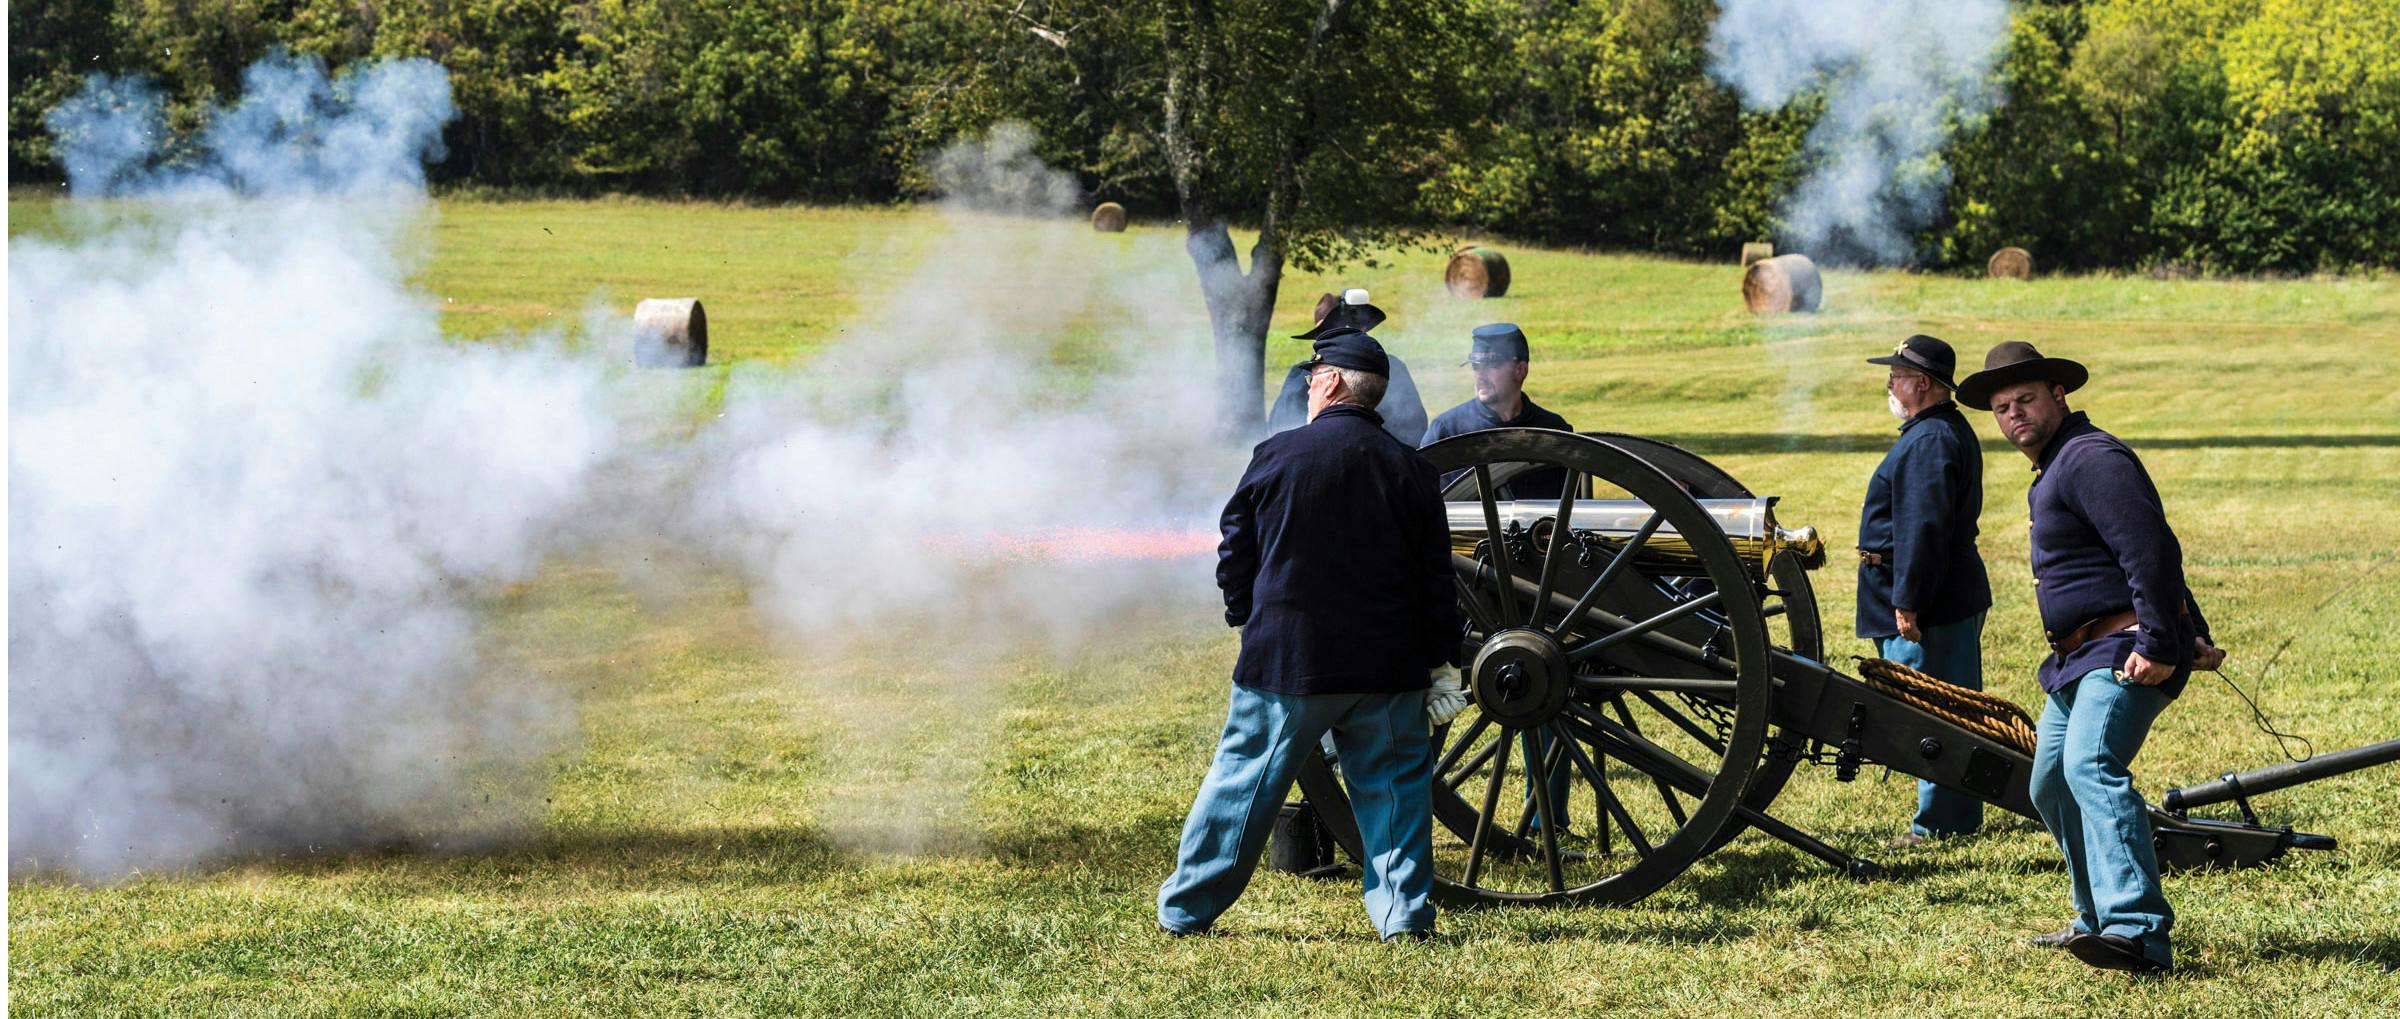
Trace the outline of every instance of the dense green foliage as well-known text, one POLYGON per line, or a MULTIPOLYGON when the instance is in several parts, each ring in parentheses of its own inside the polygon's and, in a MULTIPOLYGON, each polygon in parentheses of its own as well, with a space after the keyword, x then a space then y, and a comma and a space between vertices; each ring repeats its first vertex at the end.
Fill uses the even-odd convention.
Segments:
MULTIPOLYGON (((11 6, 9 165, 19 180, 59 173, 40 117, 95 70, 154 75, 184 127, 237 88, 242 67, 279 47, 341 65, 372 56, 428 55, 450 68, 459 111, 437 178, 449 184, 576 193, 614 192, 880 203, 922 193, 930 154, 958 133, 1017 118, 1040 127, 1047 159, 1075 170, 1091 192, 1155 216, 1176 214, 1175 181, 1152 123, 1170 63, 1173 5, 1063 2, 959 5, 930 0, 413 0, 73 0, 11 6)), ((2019 3, 2000 69, 2006 104, 1962 129, 1943 157, 1954 177, 1945 214, 1920 240, 1937 263, 1971 267, 2002 243, 2029 247, 2043 268, 2168 266, 2238 272, 2400 265, 2400 6, 2381 0, 2097 0, 2019 3)), ((1440 3, 1366 4, 1348 16, 1332 61, 1306 76, 1254 73, 1272 59, 1224 62, 1213 83, 1267 115, 1297 104, 1329 135, 1368 122, 1300 173, 1386 170, 1347 203, 1318 204, 1341 189, 1319 185, 1297 212, 1358 225, 1450 226, 1566 243, 1710 255, 1776 232, 1777 205, 1796 179, 1812 108, 1749 112, 1707 72, 1711 0, 1446 0, 1440 3), (1276 91, 1302 79, 1324 83, 1308 105, 1276 91), (1347 80, 1409 83, 1346 94, 1347 80)), ((1272 4, 1218 4, 1216 28, 1232 51, 1288 51, 1289 11, 1272 4)))

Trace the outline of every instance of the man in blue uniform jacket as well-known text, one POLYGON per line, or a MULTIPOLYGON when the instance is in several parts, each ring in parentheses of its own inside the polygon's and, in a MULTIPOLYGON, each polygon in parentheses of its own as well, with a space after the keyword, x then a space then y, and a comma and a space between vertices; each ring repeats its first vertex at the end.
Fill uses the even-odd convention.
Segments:
MULTIPOLYGON (((1573 431, 1572 427, 1563 417, 1535 404, 1523 391, 1530 367, 1529 341, 1520 328, 1512 323, 1492 323, 1473 329, 1469 355, 1463 363, 1472 373, 1474 397, 1436 416, 1424 433, 1421 446, 1457 435, 1503 427, 1528 427, 1573 431)), ((1523 499, 1557 499, 1564 482, 1564 470, 1535 471, 1501 487, 1505 496, 1523 499)), ((1454 472, 1443 479, 1445 486, 1462 472, 1454 472)))
POLYGON ((1390 365, 1381 345, 1362 332, 1340 332, 1317 341, 1309 377, 1310 424, 1263 440, 1223 512, 1218 579, 1229 625, 1243 627, 1229 712, 1216 754, 1183 829, 1176 869, 1159 890, 1157 923, 1172 935, 1204 933, 1245 888, 1300 763, 1328 730, 1336 741, 1365 852, 1364 896, 1370 918, 1384 939, 1429 937, 1434 927, 1429 784, 1433 761, 1426 701, 1431 668, 1459 655, 1462 626, 1455 599, 1447 518, 1431 463, 1386 431, 1373 409, 1390 365))
MULTIPOLYGON (((1968 689, 1982 690, 1980 635, 1991 600, 1987 574, 1976 547, 1983 483, 1981 452, 1974 432, 1953 401, 1955 355, 1949 344, 1931 336, 1913 335, 1890 354, 1867 362, 1888 366, 1887 401, 1890 412, 1902 420, 1899 437, 1872 475, 1860 517, 1856 634, 1876 643, 1880 656, 1968 689)), ((1892 840, 1893 848, 1908 848, 1931 838, 1971 834, 1981 825, 1981 800, 1920 781, 1917 811, 1907 832, 1892 840)))
MULTIPOLYGON (((1391 368, 1384 393, 1374 406, 1386 430, 1405 443, 1416 443, 1425 431, 1427 418, 1422 399, 1404 361, 1386 353, 1391 368)), ((1328 293, 1319 303, 1316 326, 1294 338, 1316 340, 1344 331, 1370 333, 1387 319, 1384 312, 1369 302, 1369 291, 1351 287, 1337 297, 1328 293)), ((1274 434, 1300 427, 1310 420, 1308 377, 1314 359, 1293 365, 1268 413, 1268 433, 1274 434)))
MULTIPOLYGON (((1469 354, 1463 364, 1472 374, 1474 397, 1438 415, 1425 431, 1423 446, 1454 436, 1503 427, 1526 427, 1573 431, 1572 426, 1561 416, 1537 405, 1523 391, 1530 367, 1529 340, 1514 323, 1491 323, 1473 329, 1469 354)), ((1546 468, 1526 472, 1498 486, 1500 498, 1556 501, 1562 493, 1566 478, 1563 468, 1546 468)), ((1562 758, 1547 777, 1552 803, 1565 803, 1572 777, 1570 764, 1562 758)), ((1525 735, 1528 758, 1539 760, 1548 754, 1548 738, 1537 732, 1525 735)), ((1460 469, 1441 477, 1445 489, 1466 471, 1460 469)), ((1536 809, 1529 822, 1538 828, 1549 823, 1536 809)), ((1529 803, 1536 799, 1530 787, 1524 796, 1529 803)))
POLYGON ((2179 544, 2164 515, 2162 500, 2139 460, 2125 444, 2067 407, 2065 397, 2088 381, 2086 368, 2072 360, 2044 357, 2030 344, 2009 341, 1991 349, 1984 369, 1959 384, 1959 402, 1992 411, 2002 434, 2032 460, 2030 557, 2042 625, 2053 652, 2040 666, 2039 679, 2048 699, 2039 721, 2030 792, 2034 805, 2065 856, 2077 918, 2066 929, 2035 939, 2037 944, 2061 946, 2094 967, 2157 973, 2170 968, 2173 913, 2165 899, 2143 800, 2131 781, 2130 766, 2160 712, 2181 692, 2192 669, 2214 669, 2224 660, 2184 579, 2179 544))

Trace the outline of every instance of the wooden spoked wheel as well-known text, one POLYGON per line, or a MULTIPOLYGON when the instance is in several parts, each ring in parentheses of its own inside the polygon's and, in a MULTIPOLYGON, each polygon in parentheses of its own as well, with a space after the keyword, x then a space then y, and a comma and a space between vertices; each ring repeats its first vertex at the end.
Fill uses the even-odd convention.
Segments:
POLYGON ((1773 570, 1743 560, 1690 487, 1620 442, 1556 431, 1509 429, 1460 435, 1424 450, 1438 468, 1455 477, 1444 496, 1455 503, 1480 503, 1485 524, 1454 544, 1473 542, 1473 554, 1453 555, 1459 601, 1470 623, 1463 637, 1470 708, 1439 733, 1433 796, 1437 893, 1448 902, 1633 902, 1653 892, 1739 831, 1742 811, 1771 799, 1783 775, 1762 776, 1773 696, 1767 616, 1773 570), (1502 524, 1503 485, 1534 472, 1565 472, 1564 492, 1639 503, 1650 510, 1640 529, 1607 540, 1574 526, 1575 497, 1555 498, 1548 527, 1510 528, 1502 524))

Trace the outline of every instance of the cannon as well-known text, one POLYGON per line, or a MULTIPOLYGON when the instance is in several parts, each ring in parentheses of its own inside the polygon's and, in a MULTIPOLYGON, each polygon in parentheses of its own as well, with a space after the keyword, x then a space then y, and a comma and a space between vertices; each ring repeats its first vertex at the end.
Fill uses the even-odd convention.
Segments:
MULTIPOLYGON (((2031 718, 2013 704, 1919 677, 1892 663, 1862 658, 1851 675, 1829 664, 1808 571, 1823 563, 1823 545, 1811 529, 1783 529, 1773 505, 1703 458, 1668 443, 1632 435, 1503 429, 1457 436, 1424 449, 1446 480, 1457 596, 1467 623, 1459 653, 1471 706, 1437 733, 1432 799, 1437 900, 1453 905, 1574 902, 1632 904, 1748 830, 1782 841, 1856 879, 1872 878, 1880 869, 1776 816, 1771 805, 1802 762, 1827 765, 1844 781, 1871 764, 1937 783, 2030 818, 2031 718), (1557 497, 1512 498, 1536 479, 1557 497)), ((2172 792, 2150 817, 2163 865, 2176 868, 2256 866, 2294 849, 2332 849, 2333 838, 2261 824, 2244 796, 2400 758, 2398 740, 2172 792), (2231 799, 2241 803, 2241 821, 2192 817, 2189 809, 2231 799)), ((1332 843, 1358 859, 1359 835, 1333 766, 1319 753, 1302 766, 1297 783, 1332 843)))

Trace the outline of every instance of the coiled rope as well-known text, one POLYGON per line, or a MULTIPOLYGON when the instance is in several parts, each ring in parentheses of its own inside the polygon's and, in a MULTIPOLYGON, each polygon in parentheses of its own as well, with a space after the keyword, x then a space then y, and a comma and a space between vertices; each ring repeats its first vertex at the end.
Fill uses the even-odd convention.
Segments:
POLYGON ((2014 748, 2030 757, 2034 752, 2036 740, 2033 717, 2013 701, 1954 685, 1888 659, 1853 656, 1859 667, 1860 675, 1869 685, 1908 704, 1976 734, 2014 748))

